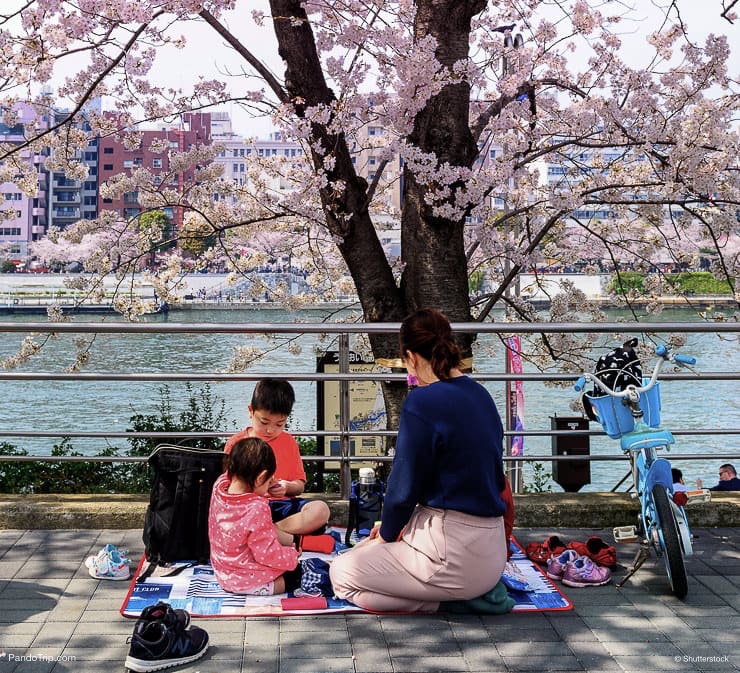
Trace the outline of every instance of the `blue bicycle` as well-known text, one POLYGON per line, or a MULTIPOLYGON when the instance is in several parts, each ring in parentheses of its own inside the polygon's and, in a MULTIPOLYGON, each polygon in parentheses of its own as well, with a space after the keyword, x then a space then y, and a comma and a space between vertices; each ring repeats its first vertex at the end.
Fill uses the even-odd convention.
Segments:
POLYGON ((668 449, 675 441, 669 430, 660 427, 660 398, 658 378, 663 365, 668 362, 685 367, 694 365, 696 361, 693 357, 672 353, 669 347, 660 345, 654 350, 658 358, 651 377, 642 379, 642 385, 629 384, 620 390, 613 390, 599 374, 585 374, 578 379, 574 389, 582 394, 583 402, 601 424, 609 438, 620 440, 621 449, 629 455, 634 486, 641 508, 638 525, 614 528, 615 542, 640 541, 640 547, 627 574, 617 586, 622 586, 642 565, 649 556, 651 546, 659 557, 663 559, 673 593, 680 599, 686 597, 688 586, 684 558, 692 555, 691 535, 684 506, 686 499, 684 493, 678 496, 674 493, 671 466, 667 459, 657 457, 657 450, 668 449), (587 381, 595 384, 592 393, 582 393, 587 381))

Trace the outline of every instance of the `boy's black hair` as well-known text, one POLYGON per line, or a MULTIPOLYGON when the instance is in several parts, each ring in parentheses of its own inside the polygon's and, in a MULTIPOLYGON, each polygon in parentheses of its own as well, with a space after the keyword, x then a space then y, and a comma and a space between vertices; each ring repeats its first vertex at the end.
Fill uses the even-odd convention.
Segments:
POLYGON ((237 441, 233 446, 230 453, 226 457, 226 470, 229 477, 237 477, 245 482, 250 488, 254 488, 256 480, 261 472, 266 471, 269 477, 275 474, 276 468, 276 459, 272 449, 263 439, 247 437, 237 441))
POLYGON ((671 468, 672 475, 672 479, 674 483, 678 483, 683 477, 682 471, 680 469, 673 467, 675 468, 671 468))
POLYGON ((295 401, 295 393, 290 383, 286 380, 282 379, 265 378, 258 381, 254 389, 251 402, 252 411, 262 411, 275 414, 290 415, 295 401))

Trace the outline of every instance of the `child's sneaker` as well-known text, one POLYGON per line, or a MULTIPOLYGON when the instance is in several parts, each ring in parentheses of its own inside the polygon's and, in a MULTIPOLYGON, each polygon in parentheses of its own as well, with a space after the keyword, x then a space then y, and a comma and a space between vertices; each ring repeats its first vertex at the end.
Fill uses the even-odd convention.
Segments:
POLYGON ((147 623, 139 630, 135 629, 130 641, 129 653, 125 661, 125 668, 138 673, 145 673, 192 662, 200 658, 206 652, 208 645, 208 635, 206 631, 198 627, 193 626, 188 629, 172 628, 168 626, 162 621, 155 620, 147 623))
POLYGON ((586 541, 586 546, 588 551, 587 555, 598 565, 612 568, 617 565, 617 556, 615 547, 607 544, 599 536, 591 536, 586 541))
POLYGON ((552 555, 547 563, 547 569, 546 573, 549 578, 556 580, 562 580, 566 567, 578 558, 578 554, 573 549, 567 549, 558 555, 552 555))
POLYGON ((190 615, 185 609, 173 609, 170 604, 160 600, 157 604, 148 606, 142 611, 139 618, 136 623, 135 630, 143 630, 148 623, 154 621, 160 621, 170 628, 182 630, 186 629, 190 623, 190 615))
POLYGON ((129 564, 127 559, 122 559, 120 555, 116 550, 109 552, 102 552, 94 557, 88 557, 85 564, 88 568, 90 576, 96 579, 121 580, 127 580, 130 576, 129 564))
POLYGON ((87 568, 91 568, 96 558, 112 554, 113 552, 117 552, 121 559, 127 563, 129 562, 128 555, 128 550, 118 550, 113 544, 107 543, 96 555, 87 557, 85 561, 85 565, 87 568))
POLYGON ((616 550, 614 546, 607 545, 599 536, 590 536, 585 543, 578 541, 573 541, 568 544, 568 548, 576 551, 579 556, 586 556, 599 565, 610 567, 616 567, 617 561, 616 550))
POLYGON ((528 558, 533 561, 540 564, 546 564, 552 555, 559 555, 565 550, 566 546, 558 536, 554 535, 549 537, 542 543, 538 543, 534 542, 530 543, 526 546, 525 552, 528 558))
POLYGON ((563 584, 573 587, 600 586, 608 583, 611 578, 611 571, 594 563, 589 557, 581 556, 571 563, 567 564, 564 571, 562 579, 563 584))

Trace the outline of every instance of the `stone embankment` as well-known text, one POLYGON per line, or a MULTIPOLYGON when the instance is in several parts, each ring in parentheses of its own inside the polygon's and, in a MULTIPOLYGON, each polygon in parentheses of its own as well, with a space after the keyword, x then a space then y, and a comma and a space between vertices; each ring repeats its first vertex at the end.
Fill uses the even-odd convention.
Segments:
MULTIPOLYGON (((142 527, 148 500, 147 496, 125 495, 10 495, 0 494, 0 529, 133 529, 142 527)), ((636 523, 638 512, 638 501, 626 493, 541 493, 515 496, 516 526, 523 528, 608 528, 636 523)), ((691 527, 740 527, 740 492, 734 493, 713 493, 710 502, 689 504, 688 511, 691 527)), ((330 522, 334 525, 346 525, 348 509, 347 501, 328 496, 332 514, 330 522)))

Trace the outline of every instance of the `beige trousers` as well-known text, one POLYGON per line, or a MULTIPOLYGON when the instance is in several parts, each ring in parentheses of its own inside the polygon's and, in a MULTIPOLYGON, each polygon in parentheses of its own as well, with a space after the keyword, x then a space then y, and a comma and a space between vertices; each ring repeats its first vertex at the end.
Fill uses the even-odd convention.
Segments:
POLYGON ((331 563, 330 574, 336 596, 366 609, 376 611, 437 611, 440 601, 476 598, 494 587, 499 580, 507 559, 507 550, 502 517, 479 517, 451 510, 417 506, 399 542, 362 545, 339 556, 331 563))

